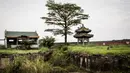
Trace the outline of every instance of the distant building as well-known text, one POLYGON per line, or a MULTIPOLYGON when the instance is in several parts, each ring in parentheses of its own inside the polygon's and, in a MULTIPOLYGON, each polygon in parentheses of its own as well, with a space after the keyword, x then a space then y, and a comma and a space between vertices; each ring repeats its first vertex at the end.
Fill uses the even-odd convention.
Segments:
POLYGON ((130 39, 124 39, 120 40, 116 40, 106 41, 94 41, 90 43, 92 44, 101 45, 105 45, 103 46, 108 45, 130 45, 130 39))
MULTIPOLYGON (((130 39, 123 39, 119 40, 115 40, 103 41, 90 41, 89 44, 92 44, 104 46, 115 45, 130 45, 130 39)), ((77 44, 77 42, 68 42, 68 44, 77 44)), ((54 43, 57 44, 64 44, 64 42, 60 42, 58 43, 54 43)), ((86 43, 87 43, 88 42, 83 42, 86 43)), ((81 44, 83 43, 78 43, 81 44)), ((87 45, 88 44, 86 44, 86 45, 87 45)))
POLYGON ((8 48, 16 48, 16 47, 21 45, 23 43, 20 43, 24 40, 33 41, 33 44, 31 45, 32 49, 34 47, 38 47, 37 41, 39 37, 36 31, 34 32, 30 32, 16 31, 6 31, 5 29, 5 47, 8 48))

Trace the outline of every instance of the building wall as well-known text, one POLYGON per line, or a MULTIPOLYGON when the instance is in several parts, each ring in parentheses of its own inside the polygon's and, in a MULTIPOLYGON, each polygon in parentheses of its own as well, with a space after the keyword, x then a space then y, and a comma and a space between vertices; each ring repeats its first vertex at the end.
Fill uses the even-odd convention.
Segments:
POLYGON ((90 43, 95 43, 97 45, 130 45, 130 40, 116 40, 114 41, 102 41, 96 42, 92 42, 90 43))
MULTIPOLYGON (((106 41, 92 41, 88 42, 91 44, 102 45, 106 46, 104 45, 130 45, 130 39, 126 40, 118 40, 106 41)), ((77 42, 67 42, 70 44, 77 44, 77 42)), ((64 42, 60 43, 54 43, 57 44, 64 44, 64 42)), ((87 44, 87 42, 84 43, 87 44)), ((81 44, 83 43, 78 43, 81 44)))

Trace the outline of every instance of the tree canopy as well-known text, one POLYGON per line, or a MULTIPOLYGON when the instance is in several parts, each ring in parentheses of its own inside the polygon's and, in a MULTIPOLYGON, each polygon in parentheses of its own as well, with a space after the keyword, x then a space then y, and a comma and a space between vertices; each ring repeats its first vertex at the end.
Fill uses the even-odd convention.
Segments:
POLYGON ((45 31, 50 31, 54 33, 54 35, 58 35, 60 34, 64 36, 65 36, 65 44, 67 44, 67 35, 71 35, 72 33, 70 27, 80 24, 81 24, 81 20, 88 19, 89 15, 87 14, 83 14, 84 10, 79 6, 75 4, 67 3, 57 3, 53 0, 48 0, 46 6, 47 7, 49 12, 47 14, 49 15, 46 17, 42 17, 42 19, 45 19, 45 23, 47 23, 49 25, 56 25, 61 27, 61 29, 48 29, 45 31))

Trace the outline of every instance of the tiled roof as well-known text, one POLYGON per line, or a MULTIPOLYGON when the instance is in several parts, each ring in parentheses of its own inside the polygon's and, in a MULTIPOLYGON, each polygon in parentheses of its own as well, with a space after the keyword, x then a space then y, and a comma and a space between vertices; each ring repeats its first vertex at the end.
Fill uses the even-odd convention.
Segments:
POLYGON ((74 32, 82 33, 80 32, 84 32, 88 33, 92 31, 88 28, 82 27, 80 28, 79 28, 74 32))
POLYGON ((82 24, 83 25, 76 30, 74 31, 78 33, 84 32, 88 33, 92 31, 88 28, 87 28, 82 24))
POLYGON ((23 36, 25 36, 38 37, 38 36, 37 32, 29 32, 17 31, 5 31, 5 37, 17 37, 25 35, 23 36))
POLYGON ((78 33, 73 36, 76 38, 90 38, 94 36, 92 34, 82 33, 78 33))

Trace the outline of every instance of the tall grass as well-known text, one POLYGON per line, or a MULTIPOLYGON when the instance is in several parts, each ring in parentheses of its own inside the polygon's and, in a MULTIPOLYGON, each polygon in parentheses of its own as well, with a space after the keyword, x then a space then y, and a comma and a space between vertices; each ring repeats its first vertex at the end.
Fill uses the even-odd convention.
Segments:
POLYGON ((14 61, 12 62, 14 63, 11 63, 7 66, 6 67, 4 71, 2 72, 5 73, 50 73, 52 70, 52 65, 47 62, 45 62, 39 57, 38 57, 34 60, 30 60, 28 59, 24 56, 19 56, 21 57, 16 57, 14 61))
POLYGON ((48 51, 48 48, 42 47, 42 48, 35 50, 23 50, 11 49, 0 49, 0 53, 3 54, 20 54, 33 53, 44 52, 48 51))
POLYGON ((74 52, 81 53, 94 54, 105 54, 103 55, 108 54, 113 54, 117 55, 122 54, 120 55, 124 54, 122 55, 129 54, 130 54, 130 46, 124 45, 116 45, 118 46, 113 46, 110 48, 109 46, 109 50, 107 50, 108 46, 69 46, 69 51, 74 52))

